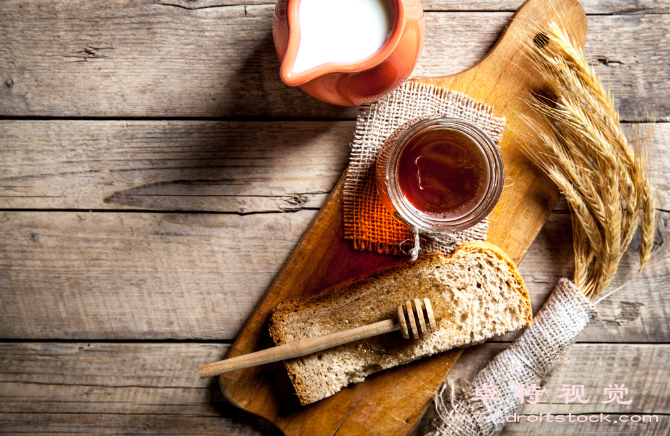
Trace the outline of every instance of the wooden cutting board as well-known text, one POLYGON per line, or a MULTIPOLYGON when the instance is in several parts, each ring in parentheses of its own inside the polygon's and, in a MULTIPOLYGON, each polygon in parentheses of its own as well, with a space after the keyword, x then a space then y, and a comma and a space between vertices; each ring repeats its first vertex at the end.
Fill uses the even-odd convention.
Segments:
MULTIPOLYGON (((453 76, 415 80, 462 92, 493 107, 495 115, 505 117, 508 123, 500 146, 505 166, 505 187, 499 202, 491 214, 488 241, 498 244, 518 265, 558 200, 558 192, 553 183, 524 157, 519 146, 521 140, 533 140, 535 133, 527 131, 516 114, 534 115, 521 99, 529 90, 542 91, 544 82, 533 70, 524 54, 540 30, 553 20, 562 22, 580 44, 584 43, 587 25, 585 14, 577 0, 529 0, 518 10, 489 54, 472 68, 453 76)), ((412 431, 462 351, 454 350, 370 376, 366 381, 346 388, 334 396, 305 407, 300 406, 282 363, 223 374, 220 384, 224 394, 233 404, 270 420, 287 435, 337 435, 360 434, 406 435, 412 431)), ((308 297, 332 285, 390 265, 406 262, 405 258, 355 251, 350 240, 343 240, 342 203, 344 176, 337 184, 326 203, 283 267, 239 335, 228 356, 233 357, 273 346, 268 334, 267 318, 273 308, 284 300, 308 297)))

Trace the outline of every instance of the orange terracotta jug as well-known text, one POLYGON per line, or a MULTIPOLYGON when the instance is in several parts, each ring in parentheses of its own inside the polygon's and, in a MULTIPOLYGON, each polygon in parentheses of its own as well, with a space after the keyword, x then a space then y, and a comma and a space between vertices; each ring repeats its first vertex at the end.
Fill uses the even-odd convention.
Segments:
POLYGON ((298 86, 309 95, 328 103, 345 106, 366 104, 377 100, 400 86, 410 75, 415 66, 423 46, 424 36, 424 14, 419 0, 388 0, 391 11, 391 30, 385 42, 380 49, 370 56, 359 61, 348 63, 327 62, 297 73, 294 66, 300 45, 301 36, 299 14, 301 0, 279 0, 276 5, 273 20, 273 36, 275 48, 281 62, 280 77, 288 86, 298 86))

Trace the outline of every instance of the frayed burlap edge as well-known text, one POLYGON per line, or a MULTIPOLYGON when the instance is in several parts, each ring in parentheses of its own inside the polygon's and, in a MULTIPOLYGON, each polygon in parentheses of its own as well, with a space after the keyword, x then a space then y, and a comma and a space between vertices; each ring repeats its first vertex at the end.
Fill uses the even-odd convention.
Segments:
POLYGON ((563 278, 558 283, 548 300, 536 316, 533 322, 517 340, 507 349, 496 356, 477 376, 471 384, 453 389, 446 383, 436 396, 436 406, 439 417, 428 435, 433 436, 461 435, 472 436, 493 435, 499 433, 506 426, 506 417, 514 414, 520 406, 520 399, 514 396, 517 385, 529 386, 533 384, 540 385, 542 381, 563 358, 578 336, 590 322, 597 318, 597 308, 567 279, 563 278), (481 389, 484 384, 493 386, 497 399, 484 402, 480 399, 474 400, 476 389, 481 389), (479 419, 457 419, 460 417, 479 417, 479 419))
MULTIPOLYGON (((353 240, 355 249, 397 255, 408 255, 415 247, 415 236, 410 228, 397 221, 386 211, 377 194, 374 182, 374 172, 377 156, 385 141, 410 121, 433 116, 447 116, 461 118, 476 124, 490 136, 497 145, 501 141, 505 123, 504 118, 493 117, 492 108, 461 93, 418 82, 407 82, 390 95, 360 110, 357 122, 348 170, 345 178, 343 208, 344 220, 344 238, 353 240)), ((445 245, 421 235, 421 252, 437 251, 449 254, 457 243, 475 240, 486 240, 489 221, 485 220, 471 228, 454 234, 450 244, 445 245)))

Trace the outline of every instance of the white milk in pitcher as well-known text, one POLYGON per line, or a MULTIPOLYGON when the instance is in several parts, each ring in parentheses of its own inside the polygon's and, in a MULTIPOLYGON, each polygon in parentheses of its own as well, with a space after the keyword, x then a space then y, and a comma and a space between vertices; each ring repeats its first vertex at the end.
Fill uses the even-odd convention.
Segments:
POLYGON ((328 62, 349 63, 360 61, 374 54, 384 45, 392 29, 393 23, 392 10, 388 0, 301 0, 299 7, 299 19, 301 34, 298 52, 294 64, 294 72, 300 73, 328 62))

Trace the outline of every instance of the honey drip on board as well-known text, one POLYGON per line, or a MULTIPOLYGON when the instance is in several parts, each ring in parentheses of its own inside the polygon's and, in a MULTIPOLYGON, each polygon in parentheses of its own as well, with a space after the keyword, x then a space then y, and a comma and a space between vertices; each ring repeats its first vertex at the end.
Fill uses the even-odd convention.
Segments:
POLYGON ((431 129, 419 133, 408 141, 400 155, 398 163, 398 183, 403 196, 419 211, 438 219, 456 219, 464 216, 473 211, 481 202, 485 196, 489 181, 488 163, 482 149, 467 135, 453 130, 431 129))

